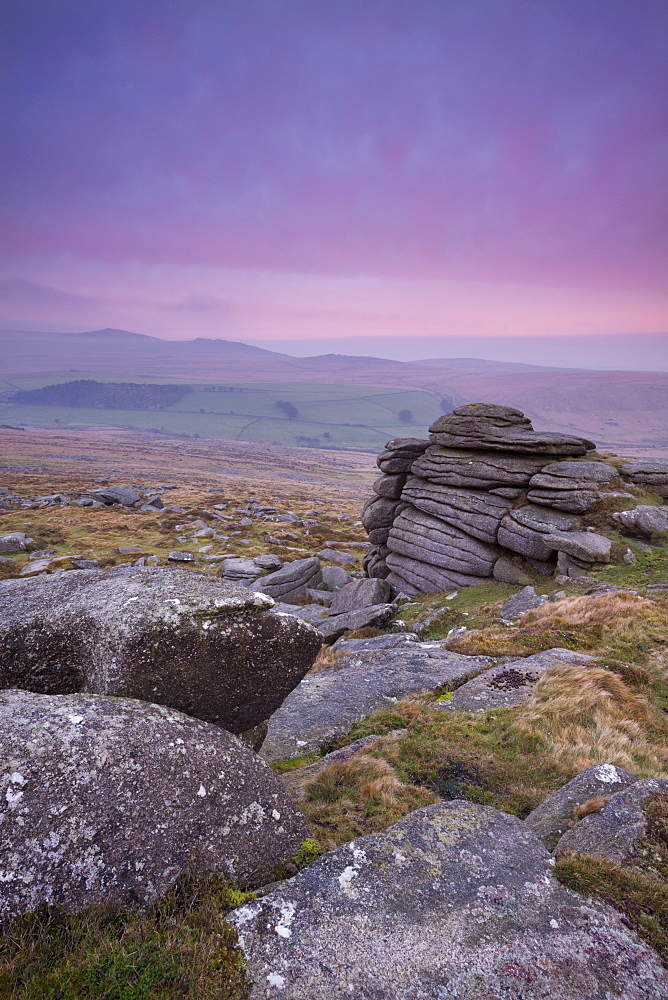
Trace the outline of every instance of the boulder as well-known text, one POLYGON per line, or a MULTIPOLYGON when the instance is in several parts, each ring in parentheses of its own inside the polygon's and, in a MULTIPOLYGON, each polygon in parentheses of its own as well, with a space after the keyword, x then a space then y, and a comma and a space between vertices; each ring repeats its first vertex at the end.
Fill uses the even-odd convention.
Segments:
POLYGON ((355 611, 331 615, 321 622, 315 623, 325 643, 332 643, 346 632, 370 626, 378 627, 387 624, 397 612, 397 606, 391 602, 367 607, 363 607, 355 611))
POLYGON ((413 463, 410 472, 435 484, 491 491, 492 489, 517 488, 516 496, 521 489, 527 487, 532 476, 544 466, 544 456, 505 454, 501 452, 483 452, 476 450, 464 450, 432 445, 413 463))
POLYGON ((619 865, 632 858, 639 843, 646 836, 648 827, 646 809, 651 799, 658 795, 668 796, 668 780, 647 778, 638 780, 612 795, 608 802, 598 812, 590 813, 563 834, 556 845, 555 854, 560 855, 567 851, 605 859, 619 865))
POLYGON ((413 557, 393 551, 387 554, 384 564, 388 572, 386 579, 399 593, 411 596, 417 593, 437 593, 442 591, 455 589, 461 586, 476 586, 485 582, 483 577, 466 574, 436 566, 430 563, 416 561, 413 557))
POLYGON ((325 561, 334 562, 338 564, 352 566, 357 563, 357 557, 350 553, 340 551, 330 548, 325 548, 318 553, 318 558, 325 561))
POLYGON ((312 603, 321 605, 325 607, 330 607, 335 597, 335 593, 331 591, 322 589, 315 589, 307 588, 305 597, 312 603))
POLYGON ((580 526, 580 519, 570 514, 557 512, 545 507, 529 504, 510 511, 501 519, 498 532, 498 544, 529 559, 534 559, 545 562, 552 558, 556 549, 546 542, 546 536, 566 533, 580 526))
POLYGON ((409 471, 411 464, 429 447, 429 441, 410 437, 393 439, 387 443, 384 451, 377 457, 377 465, 383 473, 392 474, 405 473, 409 471))
POLYGON ((502 618, 509 620, 513 620, 519 617, 528 611, 538 608, 548 600, 548 595, 538 595, 532 586, 526 586, 520 591, 511 597, 503 606, 500 613, 502 618))
POLYGON ((329 614, 328 609, 323 605, 319 603, 314 603, 307 605, 295 605, 287 603, 277 602, 274 607, 274 612, 278 614, 290 615, 312 624, 319 626, 320 622, 329 614))
POLYGON ((591 766, 581 772, 551 795, 525 818, 525 823, 549 850, 553 850, 561 837, 575 823, 574 816, 575 809, 591 800, 601 796, 610 796, 638 781, 638 777, 612 764, 605 763, 591 766))
POLYGON ((491 668, 480 674, 457 689, 450 701, 434 703, 431 708, 437 710, 445 710, 479 712, 520 705, 530 697, 537 682, 551 667, 562 664, 575 665, 583 665, 593 661, 596 657, 562 648, 555 648, 491 668))
POLYGON ((352 581, 344 586, 335 594, 329 606, 332 615, 353 612, 372 606, 389 603, 391 596, 391 587, 386 581, 378 579, 361 579, 352 581))
MULTIPOLYGON (((513 584, 529 585, 533 577, 531 564, 527 561, 526 562, 518 555, 513 556, 509 555, 500 557, 494 564, 492 575, 495 580, 506 583, 513 584)), ((552 567, 548 564, 546 575, 551 575, 552 567)))
POLYGON ((173 562, 195 562, 195 555, 191 552, 179 550, 172 550, 167 557, 168 561, 173 562))
POLYGON ((316 556, 284 563, 282 568, 263 577, 251 585, 251 589, 288 602, 304 596, 307 588, 316 589, 322 581, 320 562, 316 556))
POLYGON ((406 474, 400 474, 398 475, 384 475, 375 480, 372 488, 377 495, 390 500, 398 500, 401 496, 402 490, 406 480, 406 474))
POLYGON ((620 475, 631 482, 643 486, 647 491, 668 499, 668 459, 660 459, 640 458, 631 460, 625 460, 620 470, 620 475))
POLYGON ((45 695, 13 690, 0 692, 0 819, 1 921, 49 903, 75 912, 94 903, 147 904, 161 895, 183 872, 226 872, 240 885, 258 885, 272 878, 276 867, 293 855, 310 830, 279 779, 243 742, 221 729, 168 708, 123 698, 109 698, 89 694, 45 695))
POLYGON ((337 591, 349 583, 353 579, 348 572, 343 567, 337 566, 324 566, 322 569, 322 583, 328 587, 331 591, 337 591))
POLYGON ((575 558, 587 563, 609 563, 612 542, 608 538, 595 532, 580 532, 572 531, 570 532, 544 536, 546 545, 575 558))
POLYGON ((136 698, 170 706, 239 734, 267 719, 310 668, 321 645, 320 635, 306 623, 270 612, 274 600, 199 572, 165 567, 131 567, 107 571, 81 570, 50 576, 0 582, 0 687, 15 687, 48 694, 85 692, 136 698))
POLYGON ((668 506, 659 507, 644 505, 639 505, 631 510, 613 513, 613 519, 620 523, 628 530, 634 533, 650 537, 655 533, 668 532, 668 506))
POLYGON ((127 507, 131 507, 141 499, 141 495, 139 491, 129 486, 121 485, 112 487, 106 486, 96 489, 88 489, 81 496, 92 498, 100 501, 106 505, 110 505, 119 504, 127 507))
POLYGON ((580 489, 588 485, 608 486, 619 481, 619 471, 604 462, 586 461, 563 461, 546 465, 541 470, 531 478, 530 485, 540 487, 562 489, 580 489))
POLYGON ((151 512, 164 509, 164 503, 159 495, 155 495, 148 498, 141 507, 141 511, 147 512, 151 512))
POLYGON ((263 574, 262 568, 252 559, 248 559, 241 557, 236 558, 227 558, 221 564, 218 570, 218 575, 227 580, 251 581, 256 579, 263 574))
POLYGON ((633 932, 613 909, 568 890, 552 877, 552 857, 520 819, 485 806, 456 799, 417 810, 384 832, 352 841, 325 855, 268 894, 235 910, 227 919, 237 931, 251 981, 249 1000, 330 1000, 347 997, 362 1000, 568 1000, 648 1000, 666 995, 668 972, 656 953, 633 932))
POLYGON ((595 444, 585 439, 569 435, 534 431, 530 422, 520 411, 507 407, 488 404, 471 404, 456 408, 452 413, 441 417, 429 428, 432 443, 449 448, 466 450, 515 452, 525 454, 580 456, 595 448, 595 444))
POLYGON ((0 552, 16 552, 25 551, 30 543, 34 540, 28 537, 24 532, 12 532, 0 536, 0 552))
POLYGON ((457 654, 431 644, 408 643, 394 648, 377 647, 347 652, 336 660, 336 668, 307 675, 270 719, 268 735, 262 749, 262 756, 269 761, 281 760, 315 751, 350 730, 354 723, 364 718, 376 709, 391 706, 394 701, 407 695, 461 682, 489 666, 493 661, 488 657, 476 657, 457 654))
POLYGON ((265 572, 270 571, 274 571, 282 568, 283 564, 282 560, 278 556, 268 553, 255 557, 252 561, 265 572))

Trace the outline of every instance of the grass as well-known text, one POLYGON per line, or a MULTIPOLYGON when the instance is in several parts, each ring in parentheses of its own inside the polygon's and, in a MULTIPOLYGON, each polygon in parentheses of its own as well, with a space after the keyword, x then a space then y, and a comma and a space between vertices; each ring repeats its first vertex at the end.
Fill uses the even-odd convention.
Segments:
POLYGON ((630 668, 620 664, 583 667, 563 665, 550 669, 538 683, 531 698, 523 706, 478 714, 434 712, 428 697, 411 697, 358 723, 336 746, 343 746, 360 737, 405 728, 408 732, 398 740, 381 741, 322 772, 309 787, 303 807, 318 839, 329 847, 381 828, 384 821, 392 822, 428 800, 415 796, 415 787, 441 798, 468 798, 523 817, 557 789, 589 765, 608 761, 643 777, 668 775, 668 720, 655 695, 668 689, 668 660, 655 656, 642 667, 630 668))
MULTIPOLYGON (((285 383, 245 383, 195 382, 191 390, 171 405, 153 409, 112 409, 11 402, 11 392, 17 388, 33 389, 70 380, 58 373, 51 375, 12 379, 12 385, 0 390, 0 422, 41 427, 114 427, 156 431, 201 438, 219 438, 303 447, 357 449, 378 452, 389 438, 406 435, 426 437, 428 427, 442 412, 438 400, 428 392, 417 390, 388 390, 380 387, 285 383), (277 405, 290 402, 296 409, 293 417, 288 417, 277 405), (410 414, 410 419, 401 420, 400 415, 410 414)), ((88 378, 100 382, 119 381, 119 376, 96 373, 76 373, 77 378, 88 378)), ((162 384, 164 379, 123 375, 123 381, 129 383, 162 384)))
POLYGON ((183 878, 160 900, 144 911, 106 906, 90 907, 75 916, 48 906, 6 924, 0 932, 0 995, 7 1000, 244 1000, 248 995, 248 984, 234 931, 224 921, 224 915, 247 898, 220 876, 203 879, 183 878))
POLYGON ((585 896, 597 898, 620 910, 640 935, 668 962, 668 796, 659 795, 647 807, 648 831, 643 841, 637 846, 634 857, 627 864, 620 866, 602 859, 568 853, 558 858, 554 871, 555 876, 567 887, 585 896))

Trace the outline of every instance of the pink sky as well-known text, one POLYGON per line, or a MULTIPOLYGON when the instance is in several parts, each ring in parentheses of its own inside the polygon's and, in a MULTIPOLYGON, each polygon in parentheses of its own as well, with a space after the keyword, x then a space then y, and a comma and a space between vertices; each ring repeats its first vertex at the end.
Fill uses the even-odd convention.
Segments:
POLYGON ((5 223, 0 272, 0 326, 45 329, 123 328, 169 338, 202 336, 259 340, 353 336, 509 336, 668 332, 666 248, 668 5, 657 0, 433 0, 244 2, 120 0, 112 4, 24 0, 6 12, 4 65, 7 102, 2 193, 5 223))

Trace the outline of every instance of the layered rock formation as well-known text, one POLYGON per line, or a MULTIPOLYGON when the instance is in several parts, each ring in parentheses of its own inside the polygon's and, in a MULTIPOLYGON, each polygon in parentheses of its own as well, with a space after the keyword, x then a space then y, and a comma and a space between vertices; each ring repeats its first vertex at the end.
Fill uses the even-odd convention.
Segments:
POLYGON ((611 542, 596 531, 583 529, 581 516, 606 497, 625 495, 625 479, 659 491, 668 475, 664 464, 644 460, 623 465, 621 472, 604 462, 581 460, 596 445, 578 436, 534 431, 529 420, 518 410, 490 404, 470 404, 439 418, 430 428, 430 441, 407 438, 391 440, 376 461, 383 475, 374 483, 374 496, 366 503, 362 518, 371 543, 364 565, 367 576, 385 579, 401 593, 431 592, 480 583, 489 578, 511 583, 527 583, 526 572, 582 577, 595 564, 609 563, 611 542))

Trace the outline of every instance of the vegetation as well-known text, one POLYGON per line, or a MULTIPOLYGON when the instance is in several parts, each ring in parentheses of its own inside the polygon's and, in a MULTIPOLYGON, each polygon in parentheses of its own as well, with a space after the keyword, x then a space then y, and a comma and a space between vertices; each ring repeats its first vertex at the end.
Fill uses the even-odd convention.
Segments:
POLYGON ((17 391, 10 399, 11 403, 33 406, 60 406, 110 409, 115 410, 154 410, 163 409, 176 403, 190 392, 190 385, 160 385, 129 383, 99 382, 92 380, 81 379, 68 382, 45 386, 37 389, 17 391))
POLYGON ((107 906, 90 907, 75 916, 50 906, 13 920, 0 930, 0 995, 7 1000, 242 1000, 248 996, 248 985, 234 931, 224 921, 225 914, 248 899, 220 875, 197 879, 190 876, 179 881, 163 898, 145 910, 107 906))

